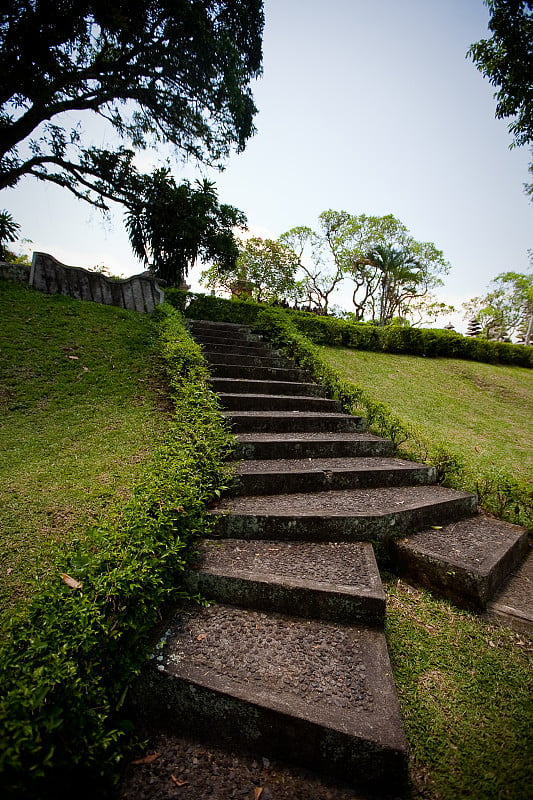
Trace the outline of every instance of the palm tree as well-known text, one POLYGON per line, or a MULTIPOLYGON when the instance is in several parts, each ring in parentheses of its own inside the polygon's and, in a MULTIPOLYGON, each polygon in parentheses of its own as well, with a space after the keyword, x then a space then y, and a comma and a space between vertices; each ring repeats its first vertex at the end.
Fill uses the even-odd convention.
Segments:
POLYGON ((409 297, 415 297, 418 293, 418 289, 424 281, 424 273, 422 267, 413 254, 408 248, 395 248, 385 243, 376 245, 365 253, 365 262, 381 272, 380 284, 381 290, 379 305, 379 325, 384 325, 388 322, 401 310, 403 302, 409 297))

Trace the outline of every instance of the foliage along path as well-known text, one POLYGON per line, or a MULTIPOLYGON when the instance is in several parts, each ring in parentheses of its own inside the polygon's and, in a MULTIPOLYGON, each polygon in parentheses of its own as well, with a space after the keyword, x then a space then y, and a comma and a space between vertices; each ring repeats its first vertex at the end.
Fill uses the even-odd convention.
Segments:
POLYGON ((202 342, 211 365, 214 385, 238 440, 236 474, 230 495, 211 511, 216 520, 214 536, 201 544, 197 566, 189 575, 189 587, 218 603, 210 608, 185 610, 170 620, 135 699, 139 715, 156 727, 190 733, 292 760, 317 771, 331 772, 355 786, 383 793, 404 794, 407 786, 407 749, 384 635, 385 599, 377 564, 387 558, 400 573, 469 608, 484 611, 508 576, 526 556, 527 536, 523 529, 478 514, 476 496, 436 486, 434 468, 393 457, 392 443, 366 432, 363 419, 343 414, 323 390, 243 327, 232 324, 191 322, 194 335, 202 342))

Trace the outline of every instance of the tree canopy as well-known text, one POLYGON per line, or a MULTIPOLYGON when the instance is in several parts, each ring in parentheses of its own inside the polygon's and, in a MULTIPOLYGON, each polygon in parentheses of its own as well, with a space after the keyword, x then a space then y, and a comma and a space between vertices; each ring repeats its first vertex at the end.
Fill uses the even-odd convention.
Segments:
POLYGON ((126 214, 126 224, 132 248, 136 256, 146 264, 153 273, 167 284, 179 286, 198 259, 215 259, 222 270, 232 270, 239 253, 233 228, 246 226, 246 216, 231 205, 219 204, 215 185, 206 180, 191 185, 187 180, 178 186, 168 169, 159 169, 138 181, 139 197, 135 202, 131 201, 126 214))
POLYGON ((442 283, 440 276, 449 270, 449 264, 433 243, 416 241, 403 223, 391 214, 385 216, 353 215, 345 211, 326 210, 320 214, 318 232, 306 227, 294 228, 281 236, 280 241, 292 248, 299 257, 301 272, 301 285, 309 303, 321 313, 328 313, 332 293, 344 280, 351 287, 355 318, 359 321, 367 320, 382 324, 389 322, 394 315, 406 315, 413 302, 429 293, 431 289, 442 283))
POLYGON ((298 267, 298 259, 290 248, 275 240, 253 237, 240 244, 238 256, 233 266, 229 267, 218 260, 202 273, 201 281, 208 288, 220 288, 235 295, 241 294, 246 295, 258 302, 282 302, 293 297, 296 291, 295 274, 298 267))
POLYGON ((533 273, 520 273, 509 271, 499 275, 492 281, 488 291, 485 295, 473 298, 463 305, 467 316, 478 321, 481 328, 481 335, 489 339, 502 340, 508 340, 520 332, 523 344, 533 344, 533 273))
POLYGON ((262 0, 114 0, 83 2, 79 0, 4 0, 0 12, 0 188, 15 186, 25 174, 66 187, 77 196, 105 209, 107 200, 131 199, 135 191, 130 182, 135 151, 168 142, 183 156, 190 156, 210 164, 219 164, 233 147, 241 151, 252 134, 256 110, 248 83, 261 72, 262 0), (80 122, 83 111, 103 118, 123 143, 116 147, 100 148, 85 142, 80 122))
MULTIPOLYGON (((492 35, 489 39, 484 39, 472 45, 468 52, 478 68, 498 90, 495 96, 497 101, 496 118, 512 118, 509 129, 513 136, 515 145, 533 144, 533 0, 485 0, 491 14, 489 25, 492 35)), ((533 196, 533 184, 525 189, 533 196)), ((529 168, 533 172, 533 162, 529 168)))

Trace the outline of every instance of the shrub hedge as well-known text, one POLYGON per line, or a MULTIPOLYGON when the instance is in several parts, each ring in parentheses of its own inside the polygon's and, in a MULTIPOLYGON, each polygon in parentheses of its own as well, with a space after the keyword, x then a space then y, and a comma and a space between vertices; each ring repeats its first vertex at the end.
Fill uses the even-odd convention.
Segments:
MULTIPOLYGON (((494 342, 474 337, 467 337, 453 331, 434 329, 423 329, 391 325, 382 327, 368 323, 355 323, 337 318, 320 316, 312 313, 283 309, 283 313, 290 319, 294 327, 316 344, 346 347, 363 350, 406 354, 427 357, 444 357, 529 367, 533 367, 533 347, 499 342, 494 342)), ((167 301, 183 312, 186 317, 253 325, 259 313, 272 307, 250 301, 229 299, 171 289, 165 291, 167 301)))
POLYGON ((4 797, 30 798, 87 796, 97 777, 108 779, 116 768, 124 738, 130 727, 122 706, 128 687, 146 660, 150 634, 160 615, 163 604, 186 597, 180 578, 187 563, 189 544, 209 527, 205 511, 208 502, 222 491, 225 475, 224 461, 233 442, 223 423, 216 399, 207 387, 207 373, 200 347, 189 337, 183 317, 166 304, 157 311, 160 351, 166 365, 176 414, 163 447, 155 456, 142 484, 136 487, 131 500, 111 521, 103 521, 72 549, 57 551, 57 566, 50 579, 11 620, 0 644, 0 728, 3 737, 0 752, 0 785, 4 797))
POLYGON ((436 467, 438 481, 448 486, 477 493, 481 504, 487 511, 502 519, 533 528, 533 488, 501 469, 492 467, 481 473, 475 473, 465 467, 460 455, 452 451, 446 442, 427 442, 413 426, 405 422, 388 406, 369 397, 363 389, 340 378, 336 370, 324 361, 318 348, 298 330, 293 317, 278 309, 265 309, 257 315, 255 328, 302 367, 310 372, 315 380, 325 385, 331 396, 338 400, 346 413, 362 413, 366 417, 369 428, 376 434, 391 439, 397 448, 401 447, 403 455, 413 460, 430 463, 436 467))

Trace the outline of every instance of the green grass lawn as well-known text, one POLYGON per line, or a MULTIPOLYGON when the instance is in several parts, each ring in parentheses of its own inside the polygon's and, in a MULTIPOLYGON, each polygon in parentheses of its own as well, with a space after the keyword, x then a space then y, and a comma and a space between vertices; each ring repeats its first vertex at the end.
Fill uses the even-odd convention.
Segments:
POLYGON ((498 366, 475 362, 449 359, 428 359, 411 356, 359 351, 343 348, 321 347, 321 354, 344 378, 363 388, 369 396, 386 404, 403 420, 413 426, 425 440, 435 444, 444 443, 451 451, 460 453, 471 470, 482 469, 492 465, 506 468, 515 476, 530 480, 533 466, 533 370, 518 367, 498 366))
MULTIPOLYGON (((33 578, 47 578, 49 544, 81 537, 89 524, 121 507, 119 499, 128 497, 164 435, 168 416, 152 346, 152 326, 148 316, 55 296, 50 297, 15 284, 0 282, 0 524, 1 535, 0 596, 4 611, 31 593, 33 578)), ((533 797, 532 752, 530 728, 533 717, 531 675, 533 643, 525 637, 489 624, 388 576, 384 582, 388 600, 386 634, 409 745, 414 800, 526 800, 533 797)), ((323 354, 348 378, 385 403, 427 435, 454 444, 474 462, 496 460, 526 476, 526 461, 530 459, 532 371, 456 361, 423 359, 323 348, 323 354)))
POLYGON ((22 285, 0 281, 0 527, 2 534, 0 565, 0 606, 5 613, 18 600, 29 595, 33 579, 41 579, 48 568, 49 544, 83 535, 85 529, 130 492, 166 426, 166 417, 161 408, 164 398, 152 349, 152 327, 149 316, 59 296, 48 296, 22 285))

